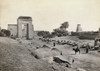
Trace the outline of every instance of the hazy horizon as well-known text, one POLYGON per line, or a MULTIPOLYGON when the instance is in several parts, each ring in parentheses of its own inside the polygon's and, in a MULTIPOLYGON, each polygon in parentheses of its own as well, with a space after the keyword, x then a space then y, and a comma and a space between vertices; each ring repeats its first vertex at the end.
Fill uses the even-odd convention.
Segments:
POLYGON ((69 22, 69 26, 68 30, 71 31, 76 31, 77 24, 81 24, 82 30, 85 31, 97 31, 99 29, 100 25, 100 1, 98 0, 0 0, 0 24, 1 28, 7 28, 8 24, 17 24, 17 18, 20 16, 28 16, 32 17, 33 20, 34 30, 43 30, 52 31, 54 29, 59 27, 62 23, 67 21, 69 22))

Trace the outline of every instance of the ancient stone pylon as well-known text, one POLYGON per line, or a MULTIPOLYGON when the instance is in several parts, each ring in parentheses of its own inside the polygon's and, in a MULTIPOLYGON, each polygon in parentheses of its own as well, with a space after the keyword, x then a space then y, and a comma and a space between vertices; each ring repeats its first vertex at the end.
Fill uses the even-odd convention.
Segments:
POLYGON ((0 33, 1 31, 1 26, 0 28, 0 33))
POLYGON ((81 24, 77 24, 76 32, 82 32, 81 24))
POLYGON ((32 18, 28 16, 20 16, 19 18, 18 16, 17 23, 17 34, 18 38, 23 38, 23 37, 27 39, 32 39, 33 37, 33 31, 32 18))

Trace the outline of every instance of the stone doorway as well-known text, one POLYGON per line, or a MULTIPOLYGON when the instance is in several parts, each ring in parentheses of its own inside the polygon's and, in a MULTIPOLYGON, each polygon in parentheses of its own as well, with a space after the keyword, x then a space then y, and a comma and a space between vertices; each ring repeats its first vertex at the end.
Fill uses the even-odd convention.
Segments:
POLYGON ((17 34, 18 38, 23 38, 28 40, 33 39, 33 33, 32 22, 32 18, 30 17, 24 16, 20 16, 17 20, 17 34))
POLYGON ((28 36, 29 33, 28 32, 28 26, 29 28, 28 24, 22 24, 22 38, 24 39, 28 39, 29 34, 28 36))

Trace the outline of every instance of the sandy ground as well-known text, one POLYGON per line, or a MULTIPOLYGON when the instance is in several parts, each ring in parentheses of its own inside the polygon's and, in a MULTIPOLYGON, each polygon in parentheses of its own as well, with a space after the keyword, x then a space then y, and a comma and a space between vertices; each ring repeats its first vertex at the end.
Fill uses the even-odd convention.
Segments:
POLYGON ((33 41, 27 41, 23 40, 21 44, 17 41, 6 37, 0 37, 0 71, 70 71, 70 70, 74 71, 74 69, 69 69, 63 66, 54 64, 51 64, 41 59, 37 59, 30 53, 34 52, 35 49, 36 48, 34 47, 38 45, 39 46, 45 43, 38 43, 36 44, 37 40, 36 41, 32 46, 32 47, 29 45, 28 44, 33 41), (33 46, 34 44, 35 46, 33 46))
POLYGON ((84 69, 88 71, 100 71, 100 53, 99 53, 96 51, 91 51, 87 54, 86 54, 84 49, 81 49, 81 54, 77 53, 75 56, 75 54, 71 47, 67 45, 65 46, 56 46, 56 48, 58 48, 63 51, 63 56, 67 58, 66 59, 72 60, 73 59, 74 59, 74 63, 72 65, 74 68, 79 67, 84 69))
MULTIPOLYGON (((48 44, 37 39, 32 40, 30 41, 30 40, 28 41, 22 40, 23 43, 21 44, 16 40, 11 39, 6 37, 0 37, 0 71, 78 71, 77 68, 81 68, 86 70, 87 71, 100 71, 100 53, 99 53, 96 51, 91 51, 87 54, 85 53, 85 49, 81 49, 81 54, 78 54, 78 53, 75 55, 74 51, 73 51, 71 46, 67 45, 57 45, 54 47, 53 47, 51 42, 51 44, 48 44), (68 68, 55 63, 49 63, 46 61, 44 60, 47 60, 43 58, 53 57, 51 56, 57 56, 62 58, 71 63, 72 68, 68 68), (57 48, 58 49, 61 51, 62 51, 62 55, 58 55, 60 54, 57 52, 51 52, 50 49, 52 48, 57 48), (34 52, 32 53, 36 52, 39 55, 41 59, 37 59, 30 53, 34 52), (50 47, 52 47, 50 48, 42 48, 36 49, 36 47, 40 47, 44 45, 44 44, 50 47), (74 63, 72 63, 72 61, 74 58, 74 63), (29 45, 30 42, 33 44, 29 45)), ((75 36, 73 39, 71 36, 71 40, 79 41, 78 40, 80 39, 75 39, 75 36)), ((66 38, 66 40, 69 40, 69 38, 66 38)), ((58 38, 61 39, 63 38, 58 38)), ((86 41, 89 42, 91 41, 86 41)), ((58 39, 57 37, 56 39, 58 39)), ((82 40, 81 42, 83 42, 82 40)))

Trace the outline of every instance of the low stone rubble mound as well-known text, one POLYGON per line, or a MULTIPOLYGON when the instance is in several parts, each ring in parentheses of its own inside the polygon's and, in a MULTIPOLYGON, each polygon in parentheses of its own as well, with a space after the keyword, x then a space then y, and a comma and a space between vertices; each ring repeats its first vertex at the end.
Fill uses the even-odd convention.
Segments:
POLYGON ((77 71, 87 71, 85 69, 81 68, 77 68, 77 71))
POLYGON ((46 45, 43 45, 42 48, 49 48, 50 50, 50 47, 46 45))
POLYGON ((60 50, 56 48, 52 48, 51 51, 51 52, 56 54, 57 55, 62 55, 62 51, 60 51, 60 50))
POLYGON ((52 48, 51 51, 55 50, 53 51, 59 51, 60 53, 60 50, 56 48, 52 48))
POLYGON ((53 61, 61 65, 64 65, 66 67, 71 67, 71 64, 69 62, 62 59, 58 57, 53 57, 53 61))

